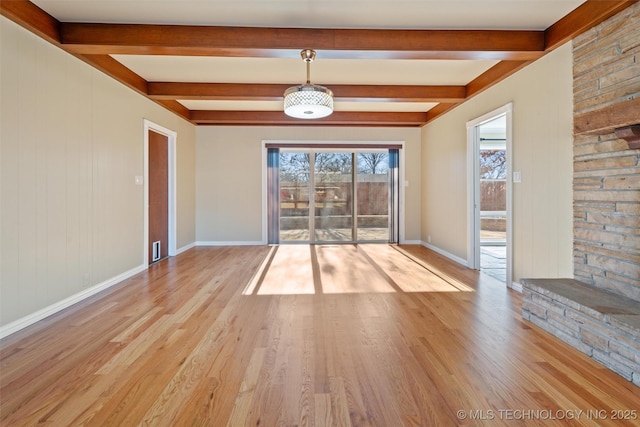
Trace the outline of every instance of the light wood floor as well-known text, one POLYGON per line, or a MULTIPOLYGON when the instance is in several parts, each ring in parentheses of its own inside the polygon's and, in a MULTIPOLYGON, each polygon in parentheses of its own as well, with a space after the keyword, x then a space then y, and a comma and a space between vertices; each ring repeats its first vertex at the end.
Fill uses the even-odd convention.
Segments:
POLYGON ((638 421, 612 420, 618 410, 639 410, 640 389, 544 332, 521 320, 519 295, 489 277, 461 267, 420 246, 354 245, 196 248, 168 260, 102 294, 2 340, 0 425, 66 425, 279 426, 320 426, 589 425, 638 425, 638 421))

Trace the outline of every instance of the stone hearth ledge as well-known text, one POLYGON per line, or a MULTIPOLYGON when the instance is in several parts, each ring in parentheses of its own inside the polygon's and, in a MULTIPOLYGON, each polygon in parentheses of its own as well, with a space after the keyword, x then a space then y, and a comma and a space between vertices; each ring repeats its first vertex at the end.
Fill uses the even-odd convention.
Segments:
POLYGON ((523 291, 522 314, 524 319, 529 321, 574 347, 636 384, 640 387, 640 302, 602 289, 591 286, 574 279, 559 278, 557 279, 522 279, 523 291))

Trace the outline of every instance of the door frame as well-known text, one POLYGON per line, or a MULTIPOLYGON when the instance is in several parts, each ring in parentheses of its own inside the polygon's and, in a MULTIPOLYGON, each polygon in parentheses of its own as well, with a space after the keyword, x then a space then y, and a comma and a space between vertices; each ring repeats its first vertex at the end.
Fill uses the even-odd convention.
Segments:
POLYGON ((176 230, 176 147, 177 133, 153 122, 147 119, 143 119, 144 139, 143 155, 144 161, 144 173, 143 177, 144 189, 144 232, 143 259, 144 265, 149 266, 148 242, 149 236, 149 131, 153 131, 167 137, 168 141, 168 244, 168 256, 175 256, 177 251, 176 230))
POLYGON ((405 187, 409 185, 405 180, 405 141, 392 140, 376 141, 365 140, 351 141, 301 140, 262 140, 262 238, 263 244, 268 244, 268 235, 267 170, 267 145, 278 145, 302 148, 309 145, 309 149, 329 151, 333 149, 342 150, 352 149, 357 150, 365 150, 377 145, 383 146, 396 145, 400 145, 399 154, 399 181, 398 185, 399 189, 398 223, 398 244, 405 243, 405 187))
POLYGON ((468 231, 467 260, 469 268, 480 270, 480 223, 479 188, 479 148, 480 144, 478 128, 481 125, 502 115, 506 116, 506 142, 507 164, 506 195, 506 283, 507 287, 513 287, 512 256, 512 233, 513 205, 512 200, 513 172, 512 112, 513 107, 511 102, 501 107, 489 112, 477 118, 467 122, 467 168, 468 172, 467 191, 468 231))

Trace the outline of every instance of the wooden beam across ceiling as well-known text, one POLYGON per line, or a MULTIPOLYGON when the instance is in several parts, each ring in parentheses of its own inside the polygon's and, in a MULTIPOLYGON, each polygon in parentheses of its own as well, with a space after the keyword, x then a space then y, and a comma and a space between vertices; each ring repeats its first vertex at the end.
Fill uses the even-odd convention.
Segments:
POLYGON ((496 84, 542 56, 639 0, 588 0, 544 31, 518 30, 422 30, 269 28, 85 23, 61 22, 28 0, 0 0, 0 14, 109 75, 129 87, 195 124, 244 125, 421 126, 496 84), (177 100, 205 99, 218 100, 266 100, 281 99, 285 88, 291 85, 166 82, 149 82, 109 56, 115 54, 147 54, 160 55, 298 58, 300 50, 309 47, 323 51, 323 57, 357 59, 441 59, 500 60, 497 64, 464 86, 330 85, 338 100, 349 101, 438 102, 427 112, 352 112, 338 111, 326 118, 312 121, 289 118, 280 111, 190 111, 177 100))
POLYGON ((264 125, 294 125, 298 126, 311 124, 315 125, 344 126, 382 126, 419 127, 426 123, 427 113, 423 112, 345 112, 337 111, 326 117, 318 119, 308 120, 291 118, 280 111, 227 111, 193 110, 190 115, 190 120, 196 124, 215 125, 237 125, 241 126, 264 125))
POLYGON ((637 2, 639 0, 612 1, 610 0, 587 0, 573 11, 562 18, 545 30, 545 49, 549 51, 553 50, 582 33, 599 24, 605 20, 637 2))
MULTIPOLYGON (((282 84, 206 83, 153 82, 149 82, 147 88, 149 97, 157 99, 206 100, 282 100, 284 91, 293 85, 282 84)), ((462 102, 466 97, 466 86, 429 86, 407 85, 331 85, 331 89, 334 94, 334 99, 343 101, 366 100, 404 102, 462 102)))
POLYGON ((35 34, 56 45, 60 45, 60 22, 36 5, 27 0, 0 0, 0 13, 5 17, 15 22, 35 34))
POLYGON ((68 51, 76 53, 134 54, 251 57, 297 58, 301 49, 312 48, 323 53, 323 58, 356 59, 461 59, 484 60, 535 60, 544 54, 544 31, 464 30, 389 30, 273 28, 121 24, 61 23, 61 42, 68 51))

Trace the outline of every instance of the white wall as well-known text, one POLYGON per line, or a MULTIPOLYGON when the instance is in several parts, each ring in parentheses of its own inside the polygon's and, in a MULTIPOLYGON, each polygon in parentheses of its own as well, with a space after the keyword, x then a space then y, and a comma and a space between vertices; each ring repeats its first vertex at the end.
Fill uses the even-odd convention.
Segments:
POLYGON ((262 241, 263 233, 262 206, 262 140, 343 141, 405 141, 405 178, 410 184, 406 187, 405 222, 405 240, 420 241, 420 129, 356 128, 262 127, 212 127, 202 126, 197 128, 196 199, 196 241, 201 242, 220 242, 253 243, 262 241))
POLYGON ((423 242, 431 235, 431 244, 459 258, 467 259, 467 197, 466 122, 507 104, 513 101, 513 170, 522 172, 522 182, 513 184, 513 257, 514 281, 529 277, 572 277, 573 266, 572 249, 572 112, 573 108, 571 47, 569 43, 422 128, 422 215, 421 230, 423 242))
POLYGON ((8 324, 29 323, 26 317, 45 312, 124 274, 142 268, 144 245, 143 186, 135 184, 135 176, 143 176, 143 122, 145 118, 177 132, 177 248, 191 244, 195 241, 195 127, 128 88, 4 18, 0 18, 1 98, 0 143, 0 238, 0 324, 6 333, 8 324))

